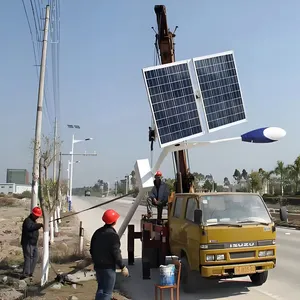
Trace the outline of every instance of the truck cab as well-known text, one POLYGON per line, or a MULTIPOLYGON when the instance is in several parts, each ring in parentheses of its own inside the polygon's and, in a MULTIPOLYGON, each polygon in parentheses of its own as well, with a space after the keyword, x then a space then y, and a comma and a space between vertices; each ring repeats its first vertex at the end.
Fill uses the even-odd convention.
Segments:
POLYGON ((199 274, 204 278, 229 278, 249 275, 253 285, 261 285, 266 282, 268 275, 268 270, 275 268, 276 264, 276 230, 274 222, 261 196, 253 193, 190 193, 188 194, 175 194, 173 199, 168 218, 169 228, 169 246, 172 254, 181 257, 182 267, 182 284, 185 292, 193 292, 198 284, 197 279, 199 274))

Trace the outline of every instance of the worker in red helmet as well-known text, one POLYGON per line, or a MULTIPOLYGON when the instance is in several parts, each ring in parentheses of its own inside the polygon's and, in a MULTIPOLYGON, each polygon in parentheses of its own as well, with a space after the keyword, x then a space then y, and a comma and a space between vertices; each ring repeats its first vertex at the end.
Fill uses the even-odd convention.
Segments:
POLYGON ((95 300, 111 300, 116 278, 116 266, 121 269, 123 276, 128 277, 129 273, 127 267, 123 263, 120 247, 121 245, 119 236, 114 228, 115 225, 120 216, 117 212, 111 209, 107 209, 103 214, 102 219, 104 221, 105 225, 95 231, 92 237, 90 247, 90 252, 94 266, 98 287, 96 294, 95 300))
POLYGON ((162 172, 158 170, 155 174, 154 179, 154 186, 151 191, 149 195, 148 201, 147 210, 149 216, 152 216, 152 212, 151 205, 153 205, 157 207, 157 220, 159 225, 162 221, 162 217, 163 207, 167 205, 168 201, 169 193, 170 195, 169 189, 166 183, 162 181, 162 172))
POLYGON ((31 213, 24 221, 22 227, 21 245, 22 247, 24 259, 24 265, 23 269, 22 278, 24 279, 29 277, 32 278, 37 263, 38 255, 38 247, 37 247, 39 235, 39 229, 43 228, 43 224, 36 221, 42 216, 42 211, 40 207, 34 207, 31 213))

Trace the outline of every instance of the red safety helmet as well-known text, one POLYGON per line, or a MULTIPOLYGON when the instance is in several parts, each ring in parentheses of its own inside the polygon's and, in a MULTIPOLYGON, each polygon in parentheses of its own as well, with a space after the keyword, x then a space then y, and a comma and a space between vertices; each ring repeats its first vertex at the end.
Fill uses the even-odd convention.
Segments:
POLYGON ((34 207, 32 210, 32 214, 37 217, 41 217, 42 216, 42 212, 41 208, 37 206, 38 207, 34 207))
POLYGON ((159 169, 155 174, 155 177, 162 177, 162 173, 159 169))
POLYGON ((118 220, 120 216, 117 212, 112 209, 109 209, 105 211, 102 217, 102 220, 107 224, 112 224, 116 222, 118 220))

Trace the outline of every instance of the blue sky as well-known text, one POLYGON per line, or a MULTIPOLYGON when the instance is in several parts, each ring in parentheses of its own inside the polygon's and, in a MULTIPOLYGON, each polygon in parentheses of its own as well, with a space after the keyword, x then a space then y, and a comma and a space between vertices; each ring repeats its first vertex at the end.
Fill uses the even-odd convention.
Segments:
MULTIPOLYGON (((231 179, 235 168, 248 170, 260 168, 272 169, 278 159, 290 164, 300 152, 299 130, 298 119, 300 108, 298 87, 300 79, 299 70, 300 65, 299 20, 300 1, 290 0, 288 5, 279 0, 251 1, 230 0, 224 1, 211 0, 171 1, 102 1, 98 0, 80 1, 63 0, 61 4, 60 77, 60 129, 64 152, 70 151, 72 131, 65 126, 69 123, 79 124, 82 128, 76 132, 76 138, 94 137, 93 141, 76 145, 76 151, 97 151, 98 157, 83 158, 74 171, 74 186, 91 185, 99 178, 112 182, 117 178, 123 178, 126 172, 130 172, 137 158, 149 158, 148 128, 151 118, 141 68, 154 65, 154 33, 150 26, 156 26, 154 4, 166 4, 168 22, 171 29, 178 25, 176 41, 176 60, 180 60, 234 49, 248 119, 247 123, 217 132, 205 137, 211 139, 236 136, 252 129, 265 126, 280 126, 288 132, 286 138, 280 142, 266 145, 258 145, 236 142, 190 150, 191 170, 204 173, 212 173, 220 183, 226 175, 231 179)), ((32 173, 32 154, 29 148, 30 139, 34 136, 35 117, 38 85, 29 31, 21 1, 6 1, 0 12, 0 34, 1 38, 0 77, 1 121, 2 125, 0 155, 0 182, 5 180, 6 168, 26 168, 32 173)), ((49 135, 54 119, 54 108, 53 99, 50 92, 47 101, 49 117, 44 113, 43 132, 49 135)), ((168 158, 161 168, 165 176, 173 176, 172 161, 168 158)), ((160 149, 156 144, 155 157, 159 155, 160 149)), ((26 6, 30 7, 29 0, 25 0, 26 6)))

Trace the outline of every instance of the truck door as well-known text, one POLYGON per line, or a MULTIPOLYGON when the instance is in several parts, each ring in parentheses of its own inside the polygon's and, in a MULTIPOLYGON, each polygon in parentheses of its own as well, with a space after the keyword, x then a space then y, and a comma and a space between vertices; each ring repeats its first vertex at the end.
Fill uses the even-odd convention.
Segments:
POLYGON ((185 217, 185 223, 182 227, 182 231, 181 235, 183 240, 181 241, 184 243, 185 247, 188 257, 190 266, 192 270, 199 270, 199 265, 200 257, 199 259, 201 229, 199 225, 194 223, 194 210, 199 208, 199 200, 195 197, 189 197, 186 202, 185 217))
POLYGON ((184 216, 183 214, 184 210, 184 197, 180 196, 182 197, 176 197, 176 198, 173 205, 169 219, 169 242, 172 255, 173 254, 179 256, 180 254, 181 249, 180 238, 179 233, 180 235, 180 227, 182 223, 184 216))

